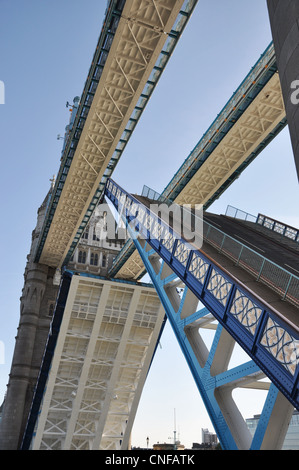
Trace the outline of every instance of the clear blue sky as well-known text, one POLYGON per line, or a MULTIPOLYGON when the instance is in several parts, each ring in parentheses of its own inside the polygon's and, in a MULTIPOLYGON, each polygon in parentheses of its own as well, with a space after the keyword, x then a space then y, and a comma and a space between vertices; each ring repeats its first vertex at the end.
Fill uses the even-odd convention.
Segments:
MULTIPOLYGON (((5 84, 5 105, 0 105, 1 135, 0 143, 2 170, 0 175, 2 228, 1 233, 2 260, 1 264, 0 339, 5 345, 5 364, 0 364, 0 402, 5 392, 19 319, 19 299, 21 294, 26 257, 29 252, 32 232, 36 222, 36 212, 49 188, 51 176, 58 171, 62 142, 56 139, 58 133, 63 134, 70 116, 64 104, 81 94, 104 18, 107 0, 0 0, 0 78, 5 84)), ((130 192, 141 192, 144 183, 161 192, 179 167, 271 41, 271 36, 265 0, 199 0, 197 7, 125 151, 113 177, 130 192)), ((173 415, 176 408, 177 426, 181 441, 188 446, 201 441, 201 427, 213 428, 171 330, 167 327, 148 378, 137 415, 132 438, 133 445, 146 445, 146 437, 150 436, 150 445, 157 441, 166 441, 173 436, 173 415)), ((223 213, 229 203, 253 214, 262 212, 299 228, 298 203, 298 185, 288 131, 286 128, 211 208, 215 213, 223 213)), ((247 405, 246 418, 258 411, 252 399, 247 405)))

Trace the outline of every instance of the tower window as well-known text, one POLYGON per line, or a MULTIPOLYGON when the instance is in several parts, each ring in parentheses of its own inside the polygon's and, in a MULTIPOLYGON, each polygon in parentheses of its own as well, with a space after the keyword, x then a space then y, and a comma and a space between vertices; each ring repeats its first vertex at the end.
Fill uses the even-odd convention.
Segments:
POLYGON ((54 302, 50 302, 49 304, 48 311, 48 315, 52 317, 54 312, 54 302))
POLYGON ((79 251, 78 260, 79 263, 85 264, 86 262, 86 252, 82 251, 79 251))
POLYGON ((91 253, 90 260, 90 264, 96 266, 98 266, 98 254, 96 253, 91 253))

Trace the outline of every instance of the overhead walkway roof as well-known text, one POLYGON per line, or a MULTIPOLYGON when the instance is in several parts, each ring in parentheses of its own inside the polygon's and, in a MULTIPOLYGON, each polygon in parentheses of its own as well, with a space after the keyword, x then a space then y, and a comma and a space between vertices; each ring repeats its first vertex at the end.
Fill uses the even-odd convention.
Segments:
POLYGON ((118 161, 126 144, 138 121, 198 0, 163 0, 158 2, 146 0, 111 0, 108 5, 104 23, 75 119, 66 144, 59 171, 47 212, 36 254, 35 261, 54 267, 59 267, 69 260, 83 232, 94 209, 103 195, 106 179, 110 176, 118 161))

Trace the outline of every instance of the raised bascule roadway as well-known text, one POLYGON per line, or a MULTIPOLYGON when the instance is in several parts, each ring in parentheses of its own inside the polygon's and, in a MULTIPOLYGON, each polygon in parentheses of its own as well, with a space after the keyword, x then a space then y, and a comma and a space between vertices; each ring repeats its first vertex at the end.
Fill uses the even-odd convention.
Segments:
MULTIPOLYGON (((273 243, 279 251, 279 261, 281 266, 292 249, 271 240, 266 228, 265 233, 255 232, 255 227, 250 227, 254 234, 252 238, 247 225, 241 222, 209 214, 203 216, 203 245, 198 247, 189 242, 166 221, 162 215, 157 215, 152 208, 153 200, 129 194, 111 180, 107 185, 105 193, 121 214, 140 256, 156 288, 214 425, 223 447, 231 449, 278 448, 282 445, 286 428, 294 407, 299 407, 298 358, 298 334, 299 278, 273 262, 270 248, 269 259, 252 249, 251 242, 260 239, 269 246, 273 243), (239 387, 269 390, 260 422, 253 439, 240 414, 232 396, 232 391, 239 387), (229 363, 236 341, 253 360, 236 367, 228 368, 229 363), (199 331, 203 327, 216 331, 209 351, 199 331), (182 297, 177 292, 177 288, 183 288, 182 297), (272 383, 262 381, 266 375, 272 383), (200 303, 205 307, 198 310, 200 303)), ((298 263, 297 241, 294 241, 292 263, 298 263)))
MULTIPOLYGON (((190 247, 182 238, 175 238, 171 227, 154 217, 144 199, 132 195, 112 180, 111 176, 196 5, 197 0, 109 0, 100 36, 81 98, 76 99, 65 140, 58 175, 46 202, 46 210, 33 256, 34 266, 46 266, 62 274, 53 320, 40 368, 28 420, 22 408, 17 409, 27 420, 24 436, 20 424, 8 433, 12 448, 17 440, 22 449, 127 449, 140 395, 167 315, 195 380, 223 449, 277 449, 281 447, 293 409, 299 405, 298 382, 298 321, 299 293, 297 240, 292 248, 255 228, 262 226, 207 213, 207 209, 278 134, 287 123, 273 43, 268 47, 161 194, 160 201, 166 199, 180 206, 200 204, 204 207, 203 248, 190 247), (117 208, 125 206, 124 218, 131 236, 114 262, 107 278, 74 272, 67 267, 97 205, 104 200, 105 195, 117 208), (237 387, 267 390, 267 397, 259 425, 252 438, 231 393, 237 387), (249 360, 236 367, 228 368, 236 343, 249 355, 249 360), (214 333, 212 347, 208 348, 199 332, 208 329, 214 333), (148 236, 148 220, 157 234, 164 227, 166 238, 148 236), (147 271, 153 284, 144 284, 139 281, 147 271)), ((23 398, 10 406, 21 406, 23 398)))

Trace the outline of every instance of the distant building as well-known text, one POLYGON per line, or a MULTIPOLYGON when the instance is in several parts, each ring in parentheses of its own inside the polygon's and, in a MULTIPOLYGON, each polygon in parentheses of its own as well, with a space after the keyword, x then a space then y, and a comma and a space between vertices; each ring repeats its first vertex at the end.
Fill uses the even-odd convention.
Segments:
POLYGON ((169 451, 174 450, 184 450, 185 448, 186 447, 179 442, 181 441, 178 441, 174 444, 173 442, 172 444, 168 443, 157 443, 153 445, 153 450, 157 451, 158 450, 165 450, 169 451))
POLYGON ((214 433, 209 432, 209 430, 207 429, 203 429, 202 427, 202 443, 205 445, 211 445, 209 446, 217 445, 218 443, 218 439, 216 434, 214 433))
POLYGON ((115 258, 127 240, 123 238, 118 239, 117 235, 113 229, 113 237, 109 238, 109 231, 107 227, 107 219, 111 219, 112 215, 106 213, 109 209, 107 205, 103 204, 98 206, 92 216, 88 225, 83 234, 78 246, 68 264, 69 269, 82 272, 88 272, 95 275, 106 276, 115 258))
MULTIPOLYGON (((283 450, 299 450, 299 411, 295 410, 291 419, 282 449, 283 450)), ((254 417, 246 420, 247 425, 252 435, 253 435, 257 427, 259 421, 260 415, 254 415, 254 417)))

